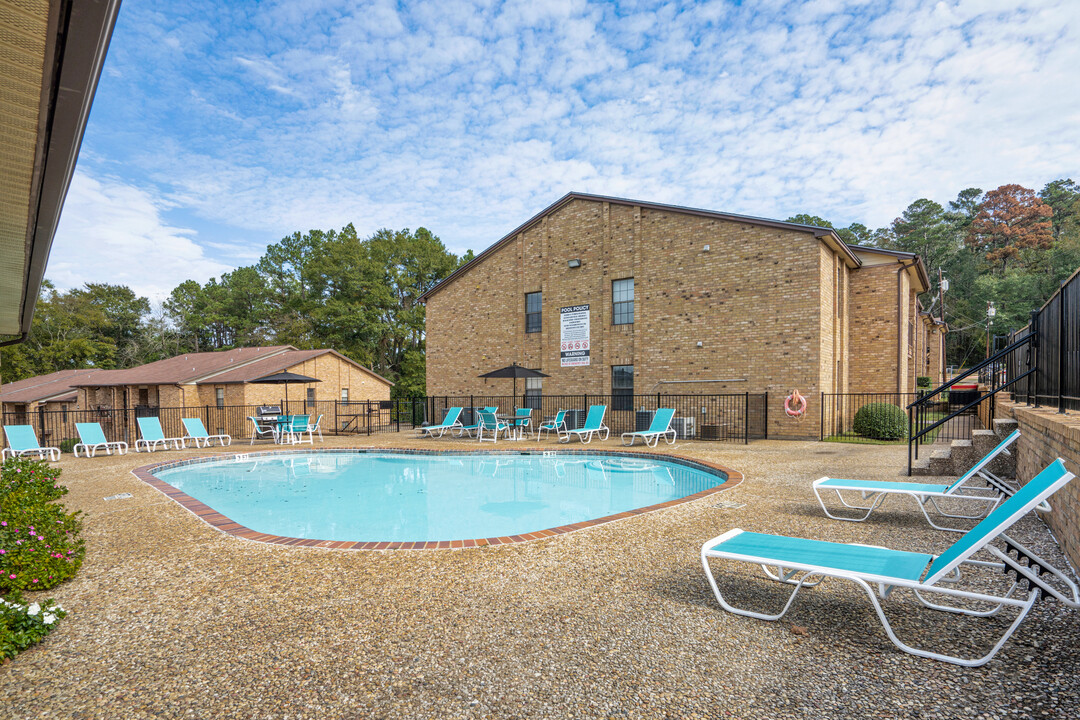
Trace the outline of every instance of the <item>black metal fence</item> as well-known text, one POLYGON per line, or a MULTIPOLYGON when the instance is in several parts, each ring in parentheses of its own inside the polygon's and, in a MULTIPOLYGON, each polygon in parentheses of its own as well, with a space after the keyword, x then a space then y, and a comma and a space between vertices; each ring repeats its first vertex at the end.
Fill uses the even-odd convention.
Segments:
MULTIPOLYGON (((647 428, 657 407, 676 408, 673 424, 680 438, 742 442, 767 436, 767 394, 744 393, 727 395, 624 395, 419 397, 350 402, 292 400, 280 407, 283 414, 308 414, 312 422, 319 421, 323 435, 364 435, 405 430, 441 420, 447 408, 455 405, 469 408, 462 419, 471 420, 473 407, 495 406, 511 413, 516 407, 533 407, 536 424, 564 409, 571 427, 580 427, 590 404, 608 405, 605 421, 614 434, 647 428)), ((62 410, 0 413, 0 425, 32 425, 42 445, 57 446, 79 442, 75 423, 90 422, 100 424, 108 440, 134 443, 139 437, 137 417, 157 416, 167 437, 184 437, 183 418, 200 418, 210 434, 227 433, 236 441, 251 439, 254 423, 249 419, 258 415, 259 405, 207 406, 181 408, 147 407, 120 409, 62 410)))
POLYGON ((1010 344, 1018 337, 1033 333, 1031 342, 1009 354, 1006 366, 1007 378, 1017 381, 1011 388, 1013 400, 1037 406, 1052 406, 1060 412, 1080 409, 1080 271, 1076 271, 1039 310, 1033 311, 1030 325, 1010 335, 1010 344))
POLYGON ((570 429, 582 427, 590 405, 606 405, 605 423, 614 434, 647 429, 657 408, 672 408, 676 410, 672 425, 680 439, 709 440, 747 443, 752 439, 767 438, 768 393, 740 393, 736 394, 688 395, 655 394, 641 395, 601 394, 528 396, 500 395, 437 396, 427 398, 426 420, 433 423, 440 421, 450 407, 464 407, 462 419, 467 425, 473 421, 473 409, 494 406, 511 413, 516 408, 533 407, 534 425, 553 417, 561 410, 567 410, 566 421, 570 429))
MULTIPOLYGON (((967 391, 955 391, 945 393, 920 411, 914 418, 914 429, 910 428, 907 406, 925 393, 867 393, 821 394, 821 440, 860 443, 879 443, 883 441, 907 442, 910 433, 915 434, 966 405, 972 398, 967 391), (855 418, 860 409, 877 403, 896 407, 896 412, 878 409, 876 416, 895 416, 896 422, 882 428, 882 432, 865 434, 856 431, 855 418)), ((982 427, 975 408, 971 408, 918 439, 921 445, 939 441, 970 440, 972 431, 982 427)), ((879 420, 878 425, 886 425, 879 420)))

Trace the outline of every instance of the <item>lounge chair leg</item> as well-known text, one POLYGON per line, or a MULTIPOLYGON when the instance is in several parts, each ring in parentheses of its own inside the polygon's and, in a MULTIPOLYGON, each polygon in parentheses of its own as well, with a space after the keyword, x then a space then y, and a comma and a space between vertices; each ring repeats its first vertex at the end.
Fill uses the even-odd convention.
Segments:
POLYGON ((839 490, 834 490, 837 498, 843 506, 851 509, 866 510, 865 514, 860 517, 846 517, 835 515, 829 511, 817 487, 812 487, 814 492, 824 513, 830 518, 839 520, 855 522, 864 522, 876 508, 883 502, 885 495, 881 493, 876 494, 876 499, 868 506, 853 505, 849 503, 844 499, 839 490))
POLYGON ((702 553, 702 563, 711 588, 717 600, 724 609, 733 613, 763 620, 773 621, 782 618, 791 606, 796 596, 803 586, 807 586, 807 580, 815 575, 810 572, 798 581, 790 584, 794 584, 794 589, 780 612, 772 615, 736 608, 725 601, 718 587, 709 564, 707 555, 702 553))

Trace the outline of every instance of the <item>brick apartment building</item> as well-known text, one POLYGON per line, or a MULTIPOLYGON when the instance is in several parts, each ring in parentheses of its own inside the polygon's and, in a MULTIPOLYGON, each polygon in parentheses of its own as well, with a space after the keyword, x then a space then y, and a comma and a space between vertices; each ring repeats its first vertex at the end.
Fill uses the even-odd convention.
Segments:
POLYGON ((922 315, 916 296, 929 286, 923 263, 913 254, 847 245, 830 229, 639 201, 570 193, 499 240, 426 294, 427 384, 429 395, 464 395, 500 392, 477 375, 515 362, 551 375, 530 383, 530 391, 553 395, 596 393, 769 393, 768 426, 769 437, 816 438, 819 430, 817 401, 821 393, 912 391, 931 354, 940 367, 941 343, 940 323, 922 315), (811 401, 807 414, 798 421, 783 415, 783 398, 795 387, 811 401), (564 333, 578 335, 567 352, 564 333))

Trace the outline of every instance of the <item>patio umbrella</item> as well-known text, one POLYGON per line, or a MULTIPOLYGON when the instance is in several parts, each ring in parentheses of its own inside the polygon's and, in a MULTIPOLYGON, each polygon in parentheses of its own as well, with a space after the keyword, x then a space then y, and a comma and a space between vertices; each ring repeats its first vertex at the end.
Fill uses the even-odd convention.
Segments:
POLYGON ((516 363, 509 366, 480 375, 479 378, 513 378, 514 382, 514 395, 516 398, 516 380, 519 378, 537 378, 550 377, 547 374, 521 366, 516 363))
POLYGON ((248 381, 249 383, 268 384, 281 384, 285 385, 285 406, 283 409, 286 414, 288 413, 288 383, 301 383, 305 384, 321 382, 321 380, 307 376, 289 372, 279 372, 264 377, 248 381))

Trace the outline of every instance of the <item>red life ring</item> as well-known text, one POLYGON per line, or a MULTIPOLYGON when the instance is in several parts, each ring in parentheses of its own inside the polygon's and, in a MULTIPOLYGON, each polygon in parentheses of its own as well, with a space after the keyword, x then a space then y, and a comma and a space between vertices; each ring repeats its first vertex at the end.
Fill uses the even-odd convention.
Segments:
POLYGON ((807 408, 807 401, 796 388, 784 401, 784 408, 786 413, 789 417, 798 418, 804 414, 807 408))

